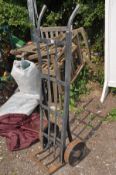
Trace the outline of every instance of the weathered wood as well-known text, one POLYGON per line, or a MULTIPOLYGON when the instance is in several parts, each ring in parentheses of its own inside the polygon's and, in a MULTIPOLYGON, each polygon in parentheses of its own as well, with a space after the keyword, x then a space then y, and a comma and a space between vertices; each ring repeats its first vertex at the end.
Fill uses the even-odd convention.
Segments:
POLYGON ((40 28, 41 32, 41 37, 44 38, 54 38, 59 37, 59 36, 64 34, 66 31, 67 27, 42 27, 40 28))
POLYGON ((52 32, 50 31, 54 32, 56 31, 59 32, 66 32, 67 28, 68 27, 63 26, 65 27, 59 26, 55 26, 57 27, 40 27, 40 30, 43 32, 52 32))
POLYGON ((73 33, 76 33, 81 34, 81 35, 83 39, 84 45, 85 43, 86 51, 88 56, 88 60, 92 59, 91 58, 91 54, 89 45, 88 41, 88 37, 86 32, 84 28, 82 27, 79 28, 74 30, 73 29, 73 33))
MULTIPOLYGON (((72 58, 71 65, 72 63, 71 83, 74 83, 83 67, 87 59, 85 57, 83 53, 83 49, 87 54, 87 55, 90 60, 90 51, 87 36, 85 31, 82 27, 74 30, 73 29, 72 36, 72 58), (80 39, 79 35, 83 36, 80 39)), ((54 77, 56 75, 55 70, 56 72, 55 53, 55 46, 52 45, 48 46, 48 51, 47 52, 46 48, 45 44, 41 44, 40 46, 41 50, 42 64, 42 69, 43 73, 47 75, 49 70, 49 72, 50 76, 54 77), (49 66, 48 64, 48 60, 47 53, 48 52, 49 52, 49 66)), ((42 38, 55 38, 61 41, 64 41, 65 43, 65 32, 67 28, 65 27, 41 27, 41 34, 42 38)), ((22 53, 23 55, 24 53, 24 57, 29 60, 35 62, 35 63, 38 67, 38 60, 39 60, 36 47, 34 43, 30 44, 28 44, 20 49, 14 50, 14 55, 18 55, 16 53, 20 54, 20 58, 22 53)), ((56 88, 55 82, 53 83, 49 83, 49 93, 50 103, 54 102, 56 104, 57 100, 60 104, 60 108, 62 105, 62 94, 64 90, 63 86, 59 85, 56 88), (51 85, 52 87, 50 91, 50 89, 51 85), (52 94, 53 92, 53 96, 52 94)), ((57 77, 58 79, 58 76, 61 81, 63 79, 62 69, 64 68, 65 62, 65 54, 64 56, 65 50, 65 46, 57 46, 57 77)))

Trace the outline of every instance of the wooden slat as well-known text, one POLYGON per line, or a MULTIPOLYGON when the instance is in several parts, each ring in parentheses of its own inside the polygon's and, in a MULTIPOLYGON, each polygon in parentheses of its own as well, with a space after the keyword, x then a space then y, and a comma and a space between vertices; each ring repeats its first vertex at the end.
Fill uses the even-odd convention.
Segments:
POLYGON ((49 38, 48 31, 44 32, 45 34, 45 38, 49 39, 47 38, 49 38))
POLYGON ((53 32, 55 33, 55 37, 58 37, 59 34, 58 31, 53 32))
POLYGON ((18 51, 25 52, 37 53, 36 45, 33 43, 32 44, 26 45, 24 47, 17 49, 18 51))
POLYGON ((52 32, 50 31, 55 32, 57 31, 60 32, 62 31, 65 32, 67 31, 67 27, 65 26, 57 26, 55 27, 42 27, 39 29, 43 32, 49 32, 47 31, 52 32))
POLYGON ((53 33, 54 32, 50 31, 50 38, 51 38, 55 37, 53 35, 53 33))

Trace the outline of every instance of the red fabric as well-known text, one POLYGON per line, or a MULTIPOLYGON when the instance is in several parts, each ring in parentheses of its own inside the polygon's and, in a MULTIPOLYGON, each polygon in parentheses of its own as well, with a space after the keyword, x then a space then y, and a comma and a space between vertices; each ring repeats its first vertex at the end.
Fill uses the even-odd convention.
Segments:
POLYGON ((28 147, 32 144, 39 140, 39 134, 40 118, 38 114, 33 114, 30 116, 29 116, 22 114, 7 114, 9 115, 4 115, 0 117, 0 136, 6 137, 6 142, 9 150, 12 151, 23 149, 28 147))

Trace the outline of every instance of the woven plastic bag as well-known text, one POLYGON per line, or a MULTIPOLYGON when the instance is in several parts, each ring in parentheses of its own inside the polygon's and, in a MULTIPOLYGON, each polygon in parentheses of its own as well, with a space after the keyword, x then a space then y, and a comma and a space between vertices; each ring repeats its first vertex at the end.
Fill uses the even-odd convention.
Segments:
POLYGON ((22 62, 22 61, 15 60, 13 66, 11 73, 11 74, 15 80, 18 86, 20 92, 23 93, 35 95, 38 95, 40 98, 40 75, 39 71, 37 67, 33 62, 26 60, 24 60, 23 63, 27 64, 29 66, 25 66, 24 68, 24 64, 23 65, 22 62))

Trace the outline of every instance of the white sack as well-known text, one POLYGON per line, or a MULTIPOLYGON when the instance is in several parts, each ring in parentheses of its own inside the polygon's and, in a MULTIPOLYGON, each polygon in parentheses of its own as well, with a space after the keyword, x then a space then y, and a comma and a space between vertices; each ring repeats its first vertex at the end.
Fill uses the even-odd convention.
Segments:
POLYGON ((37 106, 39 104, 40 94, 40 76, 39 71, 34 63, 26 60, 28 62, 29 62, 29 67, 28 67, 25 69, 22 68, 22 66, 21 61, 16 61, 18 60, 14 61, 13 68, 11 73, 18 85, 19 92, 17 92, 9 98, 9 99, 5 104, 0 107, 0 116, 3 115, 13 113, 30 115, 37 106))
POLYGON ((36 95, 35 94, 40 96, 40 74, 38 69, 34 63, 27 60, 26 60, 29 64, 30 62, 30 66, 25 69, 22 68, 21 61, 19 61, 15 60, 13 66, 13 68, 11 74, 15 80, 18 85, 18 87, 21 93, 25 93, 30 94, 36 95))
POLYGON ((39 102, 38 97, 38 95, 22 94, 24 93, 18 92, 16 93, 10 97, 8 101, 0 107, 0 116, 7 114, 13 113, 14 114, 23 114, 30 115, 37 106, 39 102))

